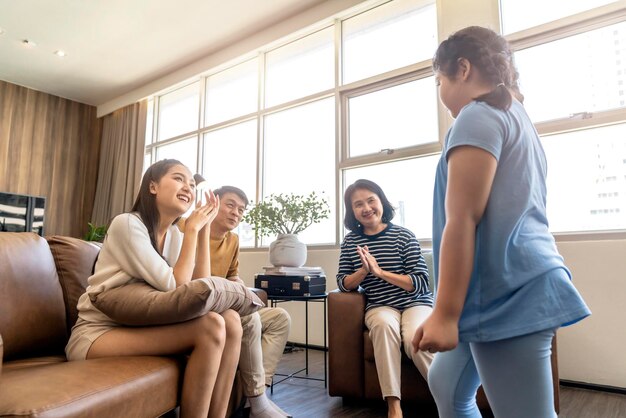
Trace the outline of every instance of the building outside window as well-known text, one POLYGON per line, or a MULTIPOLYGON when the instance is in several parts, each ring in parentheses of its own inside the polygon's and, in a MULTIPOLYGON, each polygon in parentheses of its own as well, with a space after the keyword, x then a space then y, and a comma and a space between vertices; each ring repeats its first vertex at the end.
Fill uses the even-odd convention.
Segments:
POLYGON ((621 60, 626 44, 626 13, 623 6, 614 1, 600 0, 542 2, 540 8, 510 0, 501 0, 502 25, 505 32, 522 31, 510 34, 515 50, 516 63, 520 74, 521 90, 525 97, 524 105, 539 131, 548 162, 548 197, 547 206, 550 229, 553 233, 561 233, 626 230, 626 200, 622 192, 626 187, 626 168, 622 162, 626 155, 626 109, 619 92, 626 75, 626 63, 621 60), (534 23, 542 23, 536 27, 530 27, 534 23))

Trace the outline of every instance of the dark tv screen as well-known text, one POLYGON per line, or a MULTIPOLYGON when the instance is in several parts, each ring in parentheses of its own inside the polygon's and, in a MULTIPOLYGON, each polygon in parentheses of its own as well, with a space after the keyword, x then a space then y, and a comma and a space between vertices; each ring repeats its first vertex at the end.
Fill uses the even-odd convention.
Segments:
POLYGON ((0 192, 0 231, 5 232, 34 232, 44 237, 44 228, 45 198, 43 197, 0 192))

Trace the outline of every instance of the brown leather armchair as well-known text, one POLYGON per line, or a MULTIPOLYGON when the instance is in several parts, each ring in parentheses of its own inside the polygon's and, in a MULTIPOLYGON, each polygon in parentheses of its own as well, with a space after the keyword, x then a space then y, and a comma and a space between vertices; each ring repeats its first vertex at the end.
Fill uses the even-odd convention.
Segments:
MULTIPOLYGON (((329 388, 329 396, 339 396, 349 399, 359 399, 378 400, 382 399, 374 358, 373 346, 364 322, 366 299, 364 294, 359 292, 342 292, 336 290, 329 293, 328 302, 328 320, 329 388)), ((422 403, 434 403, 427 383, 409 358, 403 353, 401 375, 401 393, 403 401, 422 403)), ((559 384, 557 358, 556 335, 553 340, 551 356, 555 405, 555 410, 559 413, 559 384)), ((491 409, 481 388, 480 387, 477 398, 478 407, 482 410, 491 409)), ((424 251, 426 262, 432 273, 432 255, 424 251)))

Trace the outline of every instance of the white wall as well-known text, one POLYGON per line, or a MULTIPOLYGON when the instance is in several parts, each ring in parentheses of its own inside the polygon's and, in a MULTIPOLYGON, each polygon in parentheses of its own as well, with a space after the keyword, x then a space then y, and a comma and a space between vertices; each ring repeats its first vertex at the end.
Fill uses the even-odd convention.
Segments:
MULTIPOLYGON (((626 343, 626 240, 607 240, 603 241, 585 241, 559 242, 558 247, 573 275, 574 283, 594 314, 577 324, 558 330, 558 353, 560 379, 626 388, 626 357, 624 350, 626 343)), ((309 250, 307 264, 322 266, 327 274, 327 290, 336 289, 335 278, 339 256, 339 249, 309 250)), ((241 277, 252 287, 254 274, 263 271, 262 267, 269 264, 267 251, 241 253, 241 277)), ((304 305, 299 302, 280 304, 292 315, 292 327, 289 340, 304 343, 304 305)), ((323 341, 322 311, 320 306, 310 304, 309 335, 311 344, 322 345, 323 341)))
POLYGON ((592 315, 579 323, 558 331, 558 347, 560 374, 562 379, 626 388, 626 357, 624 349, 626 345, 626 240, 593 241, 558 242, 558 247, 573 275, 573 282, 592 311, 592 315))

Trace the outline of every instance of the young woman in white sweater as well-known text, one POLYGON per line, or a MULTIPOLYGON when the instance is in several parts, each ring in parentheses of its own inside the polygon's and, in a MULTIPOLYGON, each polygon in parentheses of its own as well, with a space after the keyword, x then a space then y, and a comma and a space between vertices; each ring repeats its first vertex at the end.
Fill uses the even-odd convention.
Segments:
POLYGON ((242 331, 239 315, 231 309, 221 314, 212 312, 190 321, 165 326, 127 327, 120 325, 95 308, 91 302, 88 294, 120 286, 139 276, 158 290, 169 291, 196 278, 210 276, 210 226, 219 209, 219 199, 209 192, 205 206, 198 204, 187 219, 184 235, 175 224, 196 200, 195 183, 192 174, 188 168, 176 160, 162 160, 149 167, 143 177, 139 193, 131 212, 119 215, 111 222, 87 289, 78 302, 79 316, 65 351, 69 360, 77 360, 113 356, 189 354, 184 376, 180 413, 180 417, 224 417, 239 357, 242 331))

